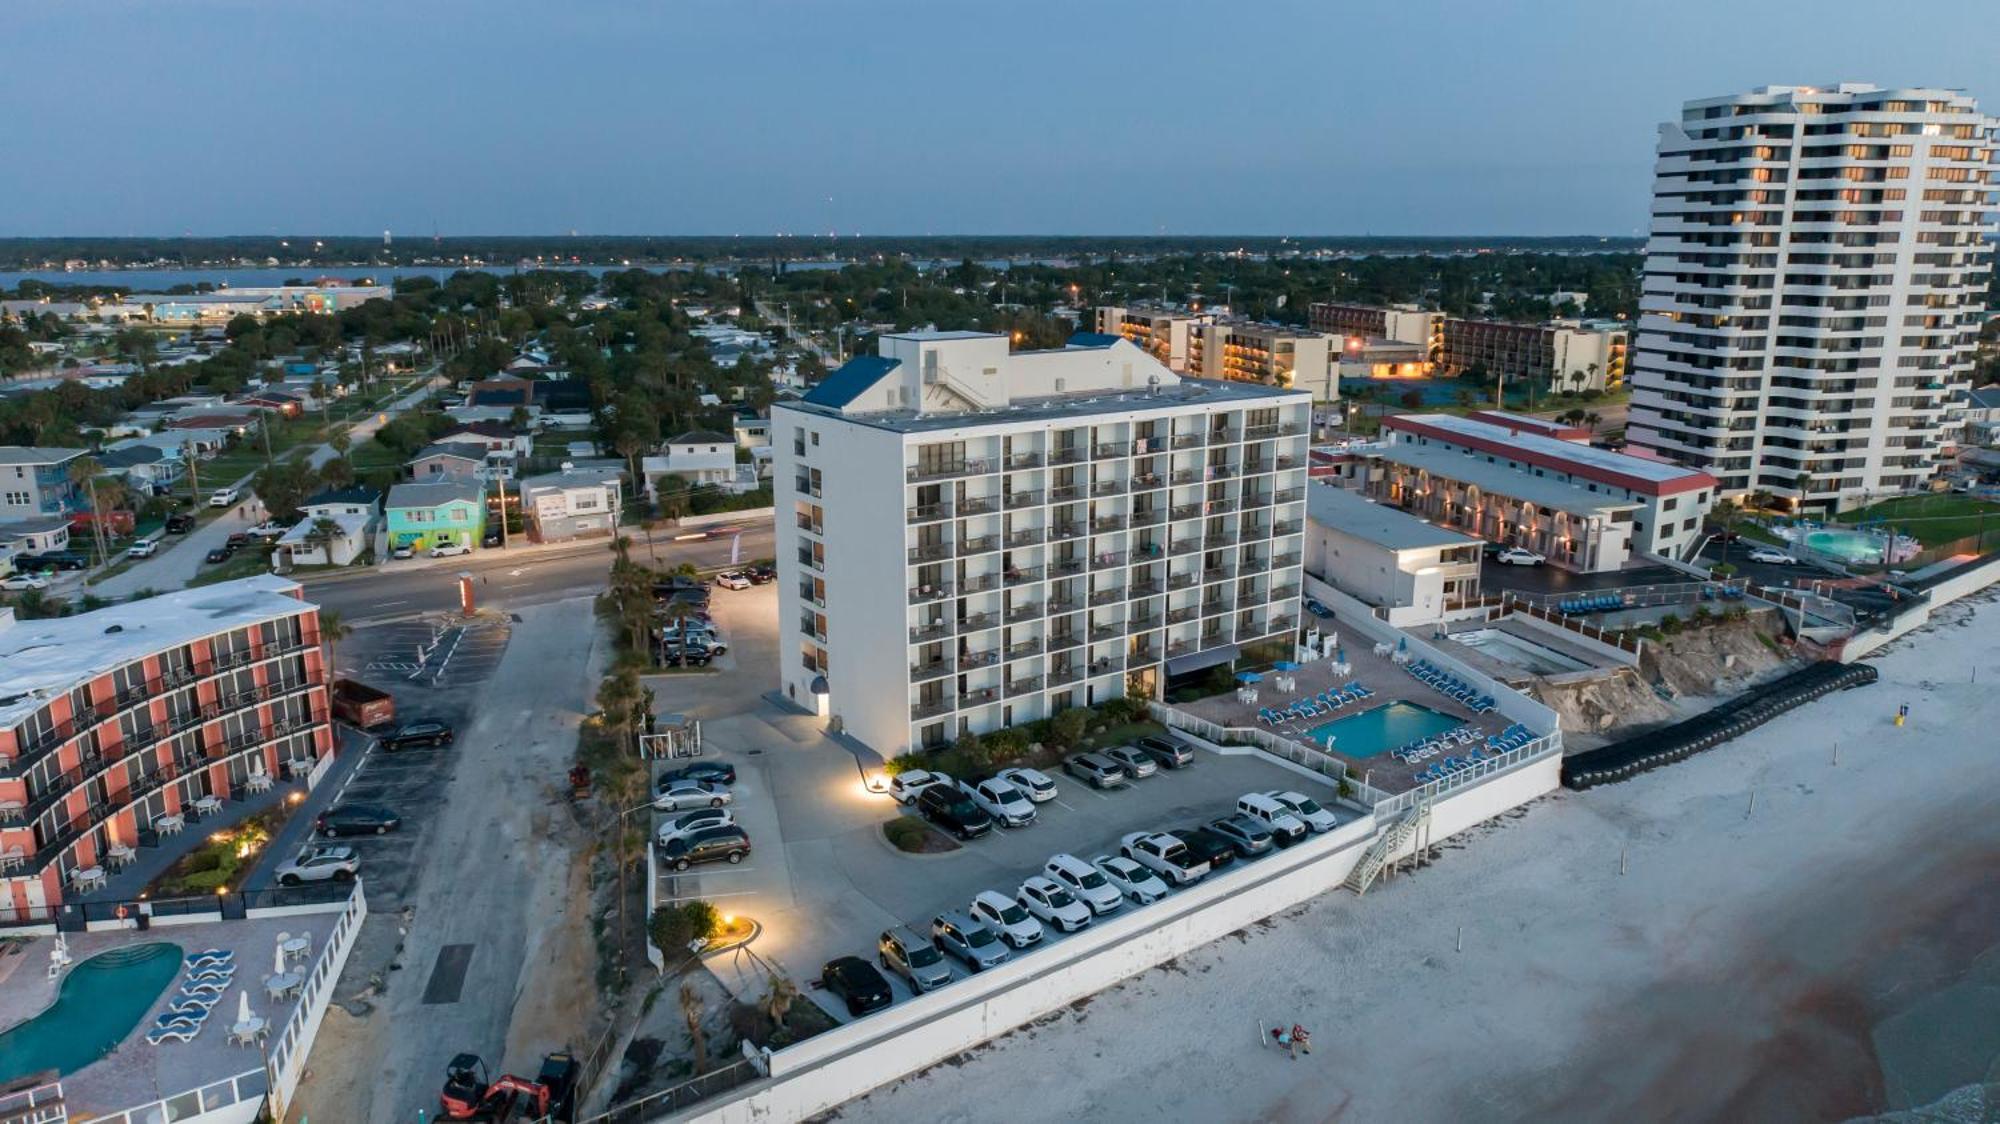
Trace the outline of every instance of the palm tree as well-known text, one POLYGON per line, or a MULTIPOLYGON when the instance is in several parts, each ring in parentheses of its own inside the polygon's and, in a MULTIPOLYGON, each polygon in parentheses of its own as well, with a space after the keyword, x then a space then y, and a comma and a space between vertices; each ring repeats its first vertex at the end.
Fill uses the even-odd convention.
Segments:
POLYGON ((95 457, 83 456, 70 461, 66 469, 66 476, 72 486, 83 485, 90 499, 92 533, 97 549, 97 558, 100 563, 106 560, 108 549, 102 510, 99 505, 96 478, 105 471, 95 457))
POLYGON ((768 975, 768 987, 762 1003, 763 1010, 778 1030, 784 1030, 786 1017, 792 1004, 799 994, 797 985, 788 978, 773 972, 768 975))
POLYGON ((306 543, 326 553, 327 562, 331 565, 332 559, 330 545, 333 540, 343 536, 343 530, 339 522, 327 516, 319 516, 309 526, 304 537, 306 543))
POLYGON ((1733 532, 1743 515, 1743 510, 1734 498, 1724 498, 1717 501, 1711 509, 1709 519, 1722 531, 1722 563, 1727 564, 1730 543, 1734 536, 1733 532))
POLYGON ((336 646, 353 634, 353 626, 345 622, 340 611, 332 609, 321 609, 318 616, 320 641, 325 654, 325 663, 330 675, 336 667, 335 658, 336 646))
POLYGON ((1603 419, 1599 413, 1592 411, 1584 411, 1581 416, 1581 421, 1594 432, 1601 423, 1603 419))

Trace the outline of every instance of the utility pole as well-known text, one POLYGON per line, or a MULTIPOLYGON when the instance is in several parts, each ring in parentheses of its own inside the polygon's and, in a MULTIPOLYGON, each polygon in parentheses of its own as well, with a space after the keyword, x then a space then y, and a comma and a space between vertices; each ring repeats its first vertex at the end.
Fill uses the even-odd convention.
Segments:
POLYGON ((273 467, 273 457, 269 431, 269 419, 271 410, 260 410, 260 425, 266 457, 267 467, 273 467))
POLYGON ((199 506, 199 495, 197 458, 192 438, 184 440, 182 448, 188 469, 190 484, 190 506, 199 506))
POLYGON ((500 469, 497 478, 499 487, 500 511, 499 515, 503 551, 508 546, 508 528, 507 505, 506 478, 505 469, 500 469))

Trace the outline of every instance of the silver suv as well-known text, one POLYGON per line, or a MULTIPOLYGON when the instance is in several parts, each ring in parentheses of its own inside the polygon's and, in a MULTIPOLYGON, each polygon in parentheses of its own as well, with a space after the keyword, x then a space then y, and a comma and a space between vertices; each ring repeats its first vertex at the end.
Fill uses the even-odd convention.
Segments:
POLYGON ((951 911, 933 918, 932 927, 934 940, 942 951, 962 961, 971 970, 977 972, 998 966, 1010 959, 1010 953, 1004 942, 990 929, 962 911, 951 911))
POLYGON ((884 970, 903 977, 916 992, 927 992, 951 982, 952 972, 936 945, 907 928, 900 926, 883 932, 878 941, 878 962, 884 970))

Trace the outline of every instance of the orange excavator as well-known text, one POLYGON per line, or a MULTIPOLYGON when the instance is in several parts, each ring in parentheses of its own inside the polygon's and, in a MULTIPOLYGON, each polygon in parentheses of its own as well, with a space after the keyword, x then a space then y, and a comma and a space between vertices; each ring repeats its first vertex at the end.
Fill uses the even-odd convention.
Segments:
POLYGON ((507 1121, 574 1120, 575 1093, 581 1067, 567 1052, 545 1055, 539 1077, 533 1080, 506 1073, 489 1083, 482 1058, 468 1053, 455 1056, 449 1064, 440 1100, 440 1119, 454 1121, 480 1121, 502 1124, 507 1121))

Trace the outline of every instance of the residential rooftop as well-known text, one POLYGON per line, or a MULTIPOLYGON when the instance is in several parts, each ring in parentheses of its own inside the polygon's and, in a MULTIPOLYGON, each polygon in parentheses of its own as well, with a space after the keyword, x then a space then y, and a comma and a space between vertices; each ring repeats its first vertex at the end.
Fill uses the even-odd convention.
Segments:
POLYGON ((1387 430, 1451 442, 1537 466, 1589 477, 1603 483, 1654 496, 1719 487, 1714 476, 1666 461, 1642 458, 1449 414, 1393 415, 1382 423, 1387 430))
POLYGON ((300 583, 274 575, 259 575, 203 587, 173 592, 66 617, 29 620, 0 617, 0 727, 12 725, 29 716, 51 696, 151 654, 235 628, 291 616, 313 607, 299 598, 300 583))
POLYGON ((0 464, 25 466, 59 464, 87 453, 87 449, 73 448, 18 446, 0 446, 0 464))
POLYGON ((386 506, 391 509, 429 508, 452 502, 483 503, 485 494, 481 486, 471 482, 456 480, 400 483, 392 486, 388 494, 386 506))
POLYGON ((1439 526, 1397 508, 1377 503, 1350 490, 1326 483, 1310 484, 1306 490, 1308 518, 1312 521, 1392 551, 1480 544, 1481 539, 1439 526))
POLYGON ((1420 446, 1410 443, 1397 443, 1369 449, 1370 456, 1424 471, 1434 476, 1465 482, 1479 487, 1481 491, 1531 503, 1538 507, 1578 515, 1604 515, 1637 509, 1641 504, 1606 492, 1591 492, 1580 486, 1541 476, 1536 476, 1454 449, 1437 446, 1420 446))

